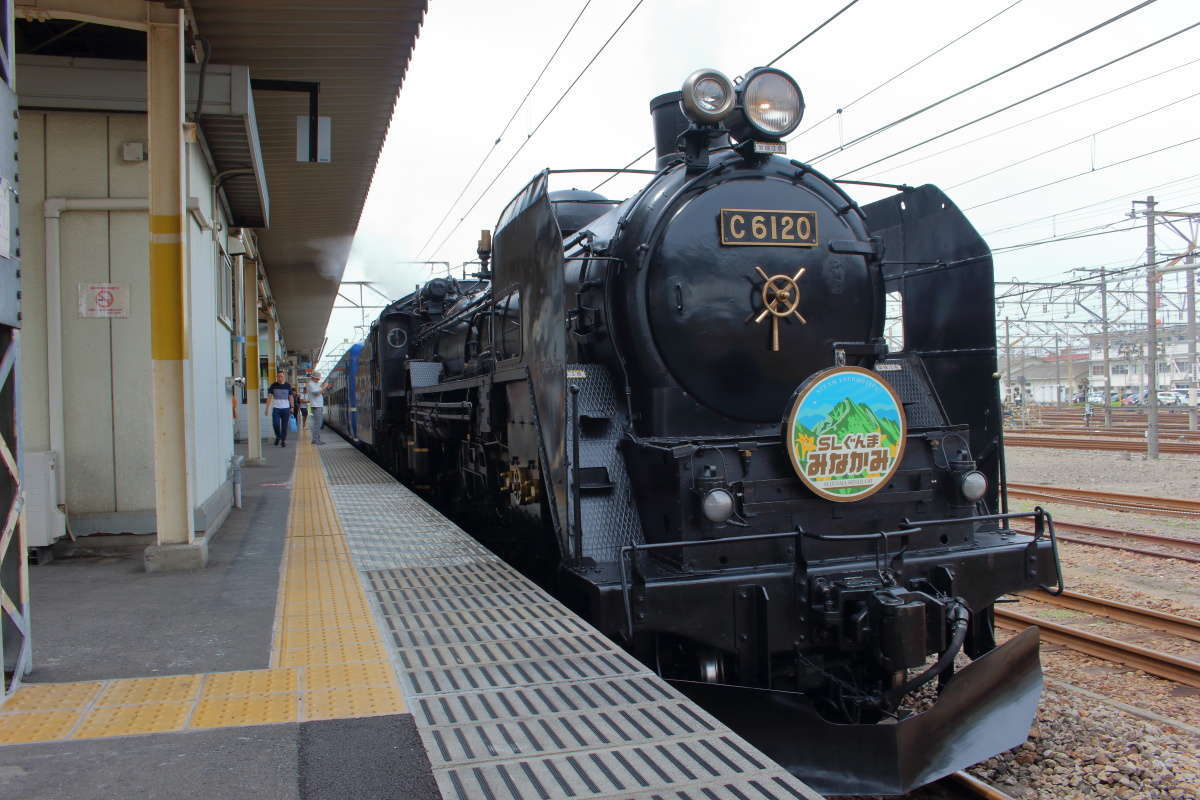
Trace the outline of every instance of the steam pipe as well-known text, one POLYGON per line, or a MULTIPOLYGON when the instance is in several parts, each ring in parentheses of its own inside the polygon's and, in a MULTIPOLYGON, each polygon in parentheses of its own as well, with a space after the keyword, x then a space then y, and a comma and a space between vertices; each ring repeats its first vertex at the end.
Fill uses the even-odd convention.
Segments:
POLYGON ((953 662, 963 645, 968 630, 969 612, 964 602, 956 597, 947 612, 952 624, 952 635, 950 643, 940 656, 937 662, 920 674, 886 693, 885 697, 891 705, 898 704, 904 696, 924 685, 947 669, 953 662))

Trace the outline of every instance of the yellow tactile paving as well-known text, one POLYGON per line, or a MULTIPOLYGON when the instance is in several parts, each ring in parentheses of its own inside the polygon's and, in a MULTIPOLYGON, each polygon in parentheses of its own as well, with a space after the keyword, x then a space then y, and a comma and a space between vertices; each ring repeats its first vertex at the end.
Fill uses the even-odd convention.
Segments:
POLYGON ((190 701, 196 698, 201 684, 202 676, 198 675, 177 676, 116 680, 107 687, 96 701, 96 706, 109 706, 176 701, 190 701))
POLYGON ((339 689, 307 692, 304 696, 305 711, 307 719, 322 719, 355 717, 401 713, 407 710, 403 696, 396 687, 378 688, 339 689))
POLYGON ((214 698, 272 694, 297 691, 299 684, 299 671, 288 668, 253 670, 224 673, 216 673, 209 675, 203 689, 202 700, 214 698))
POLYGON ((73 682, 54 684, 37 684, 24 686, 5 704, 0 709, 4 713, 23 711, 46 711, 60 709, 78 709, 90 703, 104 686, 104 682, 73 682))
POLYGON ((183 701, 94 708, 86 716, 73 737, 78 739, 130 735, 170 731, 182 729, 193 706, 193 702, 183 701))
POLYGON ((286 649, 361 643, 373 644, 378 642, 378 636, 373 626, 365 625, 355 625, 335 628, 328 628, 300 631, 287 630, 282 637, 282 646, 286 649))
POLYGON ((191 728, 238 726, 298 721, 299 717, 299 695, 293 693, 255 696, 204 699, 198 704, 191 721, 191 728))
POLYGON ((305 671, 305 685, 307 690, 325 690, 350 687, 389 687, 395 685, 393 672, 390 664, 386 662, 372 662, 368 663, 312 666, 305 671))
MULTIPOLYGON (((72 710, 17 713, 0 713, 0 744, 16 744, 64 739, 74 727, 82 713, 80 709, 72 710)), ((9 708, 7 703, 4 708, 9 708)))
POLYGON ((203 728, 253 725, 398 713, 407 709, 338 519, 317 452, 305 441, 300 445, 292 481, 293 486, 277 603, 269 669, 217 673, 24 686, 0 708, 0 745, 150 733, 203 728))
POLYGON ((282 653, 281 666, 305 666, 354 663, 386 660, 387 655, 382 645, 377 643, 367 644, 347 644, 285 649, 282 653))

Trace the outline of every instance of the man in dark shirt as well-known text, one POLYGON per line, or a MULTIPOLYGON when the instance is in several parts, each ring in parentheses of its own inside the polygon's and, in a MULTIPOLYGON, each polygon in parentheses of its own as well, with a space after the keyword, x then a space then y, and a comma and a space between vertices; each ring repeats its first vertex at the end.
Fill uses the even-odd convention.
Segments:
POLYGON ((286 372, 278 371, 276 380, 268 389, 268 400, 271 404, 276 446, 286 447, 286 442, 295 394, 294 390, 286 380, 286 372))

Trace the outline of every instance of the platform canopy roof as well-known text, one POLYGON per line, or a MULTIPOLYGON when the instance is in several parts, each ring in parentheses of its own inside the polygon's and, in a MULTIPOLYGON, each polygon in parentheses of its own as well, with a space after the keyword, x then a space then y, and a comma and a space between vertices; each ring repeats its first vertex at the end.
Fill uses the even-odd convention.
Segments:
MULTIPOLYGON (((296 146, 297 116, 307 116, 309 99, 304 93, 255 90, 254 97, 264 165, 271 198, 270 228, 258 231, 260 247, 288 349, 313 357, 320 348, 355 231, 427 6, 426 0, 355 0, 351 4, 322 0, 191 0, 199 32, 212 46, 212 63, 248 65, 252 79, 319 82, 319 115, 331 117, 331 159, 329 163, 297 162, 296 146)), ((236 182, 252 178, 233 178, 226 185, 231 194, 240 190, 236 182)))

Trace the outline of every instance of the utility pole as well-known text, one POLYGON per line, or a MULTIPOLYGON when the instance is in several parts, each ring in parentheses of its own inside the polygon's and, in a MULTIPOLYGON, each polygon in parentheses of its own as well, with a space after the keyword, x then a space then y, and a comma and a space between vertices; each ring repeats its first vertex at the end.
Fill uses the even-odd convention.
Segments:
POLYGON ((1109 329, 1107 293, 1106 268, 1100 268, 1101 284, 1100 283, 1101 294, 1102 337, 1104 384, 1103 407, 1104 411, 1103 424, 1105 430, 1111 429, 1111 375, 1109 329))
POLYGON ((1147 275, 1147 375, 1148 382, 1147 401, 1147 459, 1155 459, 1159 458, 1157 383, 1157 288, 1155 232, 1155 201, 1152 195, 1145 200, 1147 227, 1147 246, 1146 253, 1147 275))
POLYGON ((1005 334, 1006 370, 1007 404, 1011 409, 1015 403, 1013 395, 1012 368, 1012 354, 1010 328, 1010 319, 1006 318, 1005 323, 1005 334))
POLYGON ((1056 407, 1060 408, 1062 404, 1061 365, 1061 357, 1060 338, 1057 333, 1055 336, 1055 367, 1056 389, 1056 407))
MULTIPOLYGON (((1187 290, 1187 323, 1189 383, 1188 399, 1189 431, 1196 431, 1198 426, 1197 347, 1196 294, 1196 267, 1190 267, 1186 270, 1187 290)), ((1189 252, 1186 258, 1186 263, 1191 264, 1195 261, 1193 255, 1189 252)))

